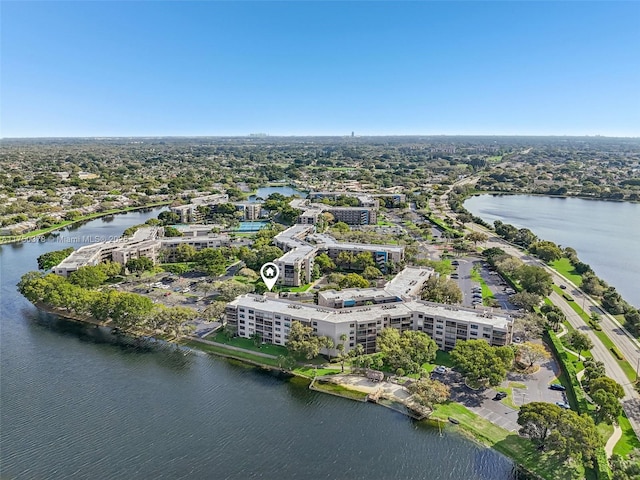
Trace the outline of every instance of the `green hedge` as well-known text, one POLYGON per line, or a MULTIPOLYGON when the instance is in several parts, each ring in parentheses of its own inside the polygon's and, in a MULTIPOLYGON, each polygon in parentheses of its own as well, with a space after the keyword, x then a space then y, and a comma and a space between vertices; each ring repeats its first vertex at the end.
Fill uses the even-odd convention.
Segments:
POLYGON ((618 349, 614 346, 613 346, 609 349, 618 360, 624 360, 624 357, 618 349))
POLYGON ((598 331, 602 331, 602 328, 598 322, 595 322, 591 320, 590 319, 589 324, 594 330, 598 331))
POLYGON ((604 447, 599 447, 596 451, 594 461, 594 468, 596 475, 597 480, 612 480, 612 473, 608 462, 606 453, 604 447))
POLYGON ((553 331, 549 329, 547 333, 548 338, 556 356, 563 367, 570 385, 570 392, 573 396, 576 402, 577 410, 579 414, 586 413, 590 410, 583 390, 577 378, 577 373, 573 364, 569 359, 561 342, 553 331))

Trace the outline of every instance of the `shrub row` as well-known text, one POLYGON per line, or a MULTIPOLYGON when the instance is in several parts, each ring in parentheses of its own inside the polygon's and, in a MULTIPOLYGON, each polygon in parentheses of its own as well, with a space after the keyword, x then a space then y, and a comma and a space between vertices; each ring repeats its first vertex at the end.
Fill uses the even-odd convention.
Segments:
POLYGON ((602 331, 602 328, 599 323, 592 320, 590 320, 589 323, 590 327, 597 331, 602 331))
POLYGON ((610 350, 618 360, 624 360, 624 357, 618 349, 614 346, 613 345, 610 349, 610 350))
POLYGON ((612 480, 612 474, 604 447, 599 447, 596 451, 594 458, 594 468, 596 475, 597 480, 612 480))
POLYGON ((569 359, 566 353, 563 345, 555 333, 551 329, 547 329, 547 334, 551 345, 566 374, 570 384, 570 389, 576 401, 577 409, 579 414, 587 413, 589 409, 585 394, 577 378, 577 373, 573 364, 569 359))

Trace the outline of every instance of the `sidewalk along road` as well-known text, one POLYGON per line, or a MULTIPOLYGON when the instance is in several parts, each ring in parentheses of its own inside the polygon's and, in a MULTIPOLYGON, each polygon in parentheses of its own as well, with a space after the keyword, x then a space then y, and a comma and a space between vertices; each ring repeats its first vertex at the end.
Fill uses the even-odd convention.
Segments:
POLYGON ((587 335, 593 343, 594 347, 590 350, 594 359, 602 361, 605 365, 606 375, 622 385, 625 393, 622 403, 625 412, 637 436, 640 436, 640 395, 635 389, 632 383, 627 377, 613 356, 591 329, 584 322, 563 297, 554 292, 550 296, 551 301, 562 310, 570 324, 577 330, 587 335))

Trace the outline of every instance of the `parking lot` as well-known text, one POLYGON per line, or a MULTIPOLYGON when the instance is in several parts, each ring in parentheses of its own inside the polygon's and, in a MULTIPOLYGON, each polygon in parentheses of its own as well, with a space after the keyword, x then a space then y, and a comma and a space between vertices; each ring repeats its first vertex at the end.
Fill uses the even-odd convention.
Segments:
MULTIPOLYGON (((454 371, 448 369, 444 374, 432 374, 433 378, 444 382, 451 387, 451 399, 462 404, 470 410, 497 425, 510 431, 516 431, 520 428, 517 422, 518 410, 511 407, 504 401, 494 400, 497 390, 489 388, 474 391, 465 385, 461 375, 454 371)), ((541 365, 539 370, 535 374, 527 375, 510 372, 507 376, 507 380, 499 386, 510 390, 510 394, 514 405, 518 406, 532 402, 544 402, 553 403, 566 401, 565 392, 553 390, 548 387, 552 383, 556 383, 556 379, 559 374, 559 368, 555 360, 551 359, 541 365)))
POLYGON ((506 310, 517 310, 517 308, 509 302, 509 287, 497 273, 492 271, 479 259, 475 257, 463 257, 451 261, 454 268, 451 278, 456 281, 463 294, 462 306, 471 307, 478 305, 482 306, 482 295, 477 295, 482 290, 479 282, 472 280, 471 272, 475 266, 484 281, 491 291, 499 307, 506 310))

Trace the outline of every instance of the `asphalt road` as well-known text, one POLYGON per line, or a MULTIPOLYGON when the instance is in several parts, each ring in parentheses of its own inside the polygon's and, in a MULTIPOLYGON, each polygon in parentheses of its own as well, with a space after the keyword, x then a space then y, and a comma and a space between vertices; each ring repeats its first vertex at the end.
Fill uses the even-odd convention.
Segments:
POLYGON ((594 346, 591 350, 592 355, 596 359, 604 362, 607 376, 613 379, 623 387, 625 392, 625 396, 622 400, 623 407, 636 434, 640 431, 640 396, 621 368, 608 350, 602 343, 591 328, 587 326, 579 316, 568 304, 566 300, 555 292, 550 295, 551 301, 560 308, 566 316, 570 324, 577 330, 587 335, 592 341, 594 346))
MULTIPOLYGON (((636 368, 640 367, 640 343, 623 329, 613 317, 600 309, 594 301, 580 291, 577 286, 558 274, 542 262, 530 256, 496 236, 493 232, 479 225, 467 223, 466 227, 473 231, 478 231, 489 235, 489 240, 485 243, 485 247, 498 247, 527 263, 544 267, 552 276, 555 285, 566 285, 574 298, 586 312, 595 311, 603 314, 601 324, 602 329, 621 352, 629 363, 636 368)), ((594 344, 592 352, 594 358, 603 362, 608 375, 622 385, 625 391, 625 396, 622 401, 624 409, 636 434, 640 437, 640 395, 633 387, 613 356, 592 331, 559 294, 553 293, 550 297, 553 303, 561 308, 573 326, 587 334, 594 344)), ((439 211, 455 220, 455 216, 448 207, 445 194, 443 198, 433 199, 429 202, 434 211, 439 211)), ((455 186, 473 182, 475 177, 469 177, 451 185, 448 191, 452 190, 455 186)))

